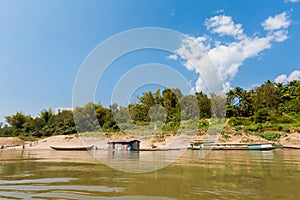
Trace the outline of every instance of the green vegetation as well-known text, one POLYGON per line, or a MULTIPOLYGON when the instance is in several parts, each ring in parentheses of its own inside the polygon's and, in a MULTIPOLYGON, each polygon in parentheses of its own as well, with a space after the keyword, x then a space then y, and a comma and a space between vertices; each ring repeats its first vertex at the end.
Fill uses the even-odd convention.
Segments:
POLYGON ((210 98, 202 92, 197 93, 194 95, 183 95, 179 89, 166 89, 162 91, 158 90, 153 93, 150 91, 137 98, 137 102, 131 104, 127 107, 120 106, 113 104, 108 108, 103 107, 101 104, 89 103, 81 107, 76 107, 73 111, 69 110, 64 110, 54 113, 51 109, 47 110, 42 110, 38 116, 34 117, 18 112, 11 116, 6 117, 6 124, 0 123, 0 136, 17 136, 24 140, 33 140, 37 138, 46 137, 54 135, 65 135, 77 133, 94 133, 102 131, 105 134, 122 134, 122 130, 130 129, 137 133, 149 130, 158 128, 160 131, 155 133, 159 134, 176 133, 179 128, 184 129, 188 129, 197 128, 199 134, 204 134, 207 130, 214 117, 224 117, 228 118, 227 123, 221 135, 225 139, 231 138, 231 134, 239 134, 243 133, 257 135, 268 140, 278 140, 281 136, 288 137, 289 132, 300 132, 300 81, 293 81, 286 84, 275 83, 268 81, 260 86, 252 89, 248 91, 238 87, 229 91, 226 98, 226 108, 225 112, 221 109, 223 99, 214 94, 209 94, 210 98))

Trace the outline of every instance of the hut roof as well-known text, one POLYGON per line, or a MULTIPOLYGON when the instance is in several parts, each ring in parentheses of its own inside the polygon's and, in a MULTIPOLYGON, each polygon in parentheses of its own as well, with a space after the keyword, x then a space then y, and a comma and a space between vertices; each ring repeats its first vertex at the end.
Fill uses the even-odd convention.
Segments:
POLYGON ((135 142, 141 142, 138 140, 118 140, 116 141, 109 141, 108 144, 114 143, 117 144, 115 143, 121 144, 125 144, 135 142))

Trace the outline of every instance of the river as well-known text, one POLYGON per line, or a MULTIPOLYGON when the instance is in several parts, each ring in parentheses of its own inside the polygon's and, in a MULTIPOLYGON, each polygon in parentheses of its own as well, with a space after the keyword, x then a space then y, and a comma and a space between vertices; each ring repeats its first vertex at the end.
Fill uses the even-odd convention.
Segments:
POLYGON ((235 199, 286 199, 300 199, 300 150, 286 150, 278 149, 274 151, 213 151, 204 158, 199 158, 199 151, 188 151, 177 161, 162 169, 146 173, 127 173, 110 168, 94 159, 88 152, 57 152, 53 150, 0 150, 0 199, 97 199, 120 200, 143 200, 158 199, 167 200, 180 199, 184 200, 235 199))

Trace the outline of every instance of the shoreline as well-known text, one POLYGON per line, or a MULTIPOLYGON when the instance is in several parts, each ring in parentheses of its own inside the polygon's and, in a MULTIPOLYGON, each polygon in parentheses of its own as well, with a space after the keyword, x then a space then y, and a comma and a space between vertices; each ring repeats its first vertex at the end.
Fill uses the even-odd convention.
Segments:
MULTIPOLYGON (((140 147, 142 149, 157 149, 180 148, 185 148, 189 147, 190 142, 195 141, 203 141, 206 135, 197 135, 193 137, 187 137, 170 134, 164 136, 150 135, 145 136, 127 135, 112 135, 108 137, 103 136, 99 137, 93 136, 88 136, 80 137, 76 135, 61 135, 53 136, 45 138, 35 141, 31 142, 23 141, 16 137, 0 137, 0 150, 12 149, 41 150, 45 149, 49 150, 53 146, 67 147, 76 146, 89 146, 94 145, 95 148, 102 149, 106 149, 108 141, 127 140, 141 140, 140 147), (10 140, 10 142, 6 141, 10 140)), ((233 135, 229 138, 223 138, 220 133, 219 140, 215 143, 228 144, 249 144, 268 143, 272 143, 281 144, 283 148, 292 149, 300 149, 300 133, 290 133, 288 137, 282 137, 278 140, 274 141, 267 140, 263 138, 256 136, 243 134, 239 135, 233 135)))

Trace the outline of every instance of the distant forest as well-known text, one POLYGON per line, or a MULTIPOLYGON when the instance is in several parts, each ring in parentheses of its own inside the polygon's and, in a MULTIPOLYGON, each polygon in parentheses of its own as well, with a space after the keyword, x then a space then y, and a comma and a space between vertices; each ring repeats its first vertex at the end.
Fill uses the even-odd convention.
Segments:
MULTIPOLYGON (((17 136, 23 139, 33 140, 39 138, 55 135, 64 135, 73 134, 79 132, 95 132, 100 131, 100 125, 103 132, 110 133, 116 132, 120 133, 119 123, 126 123, 130 122, 141 126, 149 124, 151 119, 149 111, 153 105, 160 105, 156 108, 164 110, 163 116, 156 116, 164 120, 165 124, 163 128, 164 132, 176 132, 182 120, 199 120, 199 129, 205 130, 209 124, 209 120, 212 116, 212 98, 214 98, 214 94, 207 95, 202 92, 198 92, 193 95, 183 95, 179 89, 165 89, 162 91, 158 90, 154 92, 149 91, 138 97, 136 102, 124 107, 113 104, 107 108, 100 104, 89 103, 81 107, 76 107, 73 111, 69 110, 62 110, 55 114, 52 109, 42 110, 37 117, 18 112, 14 115, 5 117, 6 123, 0 123, 0 136, 17 136), (190 109, 192 106, 186 106, 186 110, 184 105, 190 105, 196 103, 197 109, 190 109), (80 122, 76 127, 74 121, 75 116, 80 122), (93 121, 88 118, 93 115, 97 117, 93 121)), ((272 139, 279 137, 279 133, 288 133, 292 131, 299 132, 300 90, 300 81, 298 80, 284 84, 268 81, 259 86, 249 90, 237 87, 229 91, 226 95, 226 107, 224 115, 228 120, 224 131, 237 130, 251 133, 262 134, 267 131, 273 131, 272 139)))

